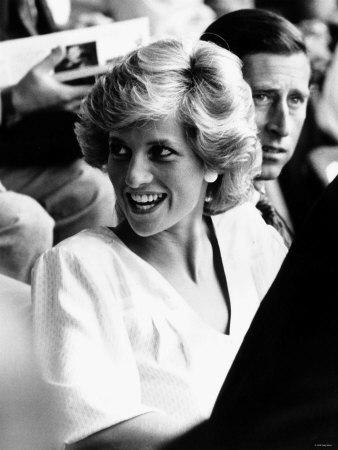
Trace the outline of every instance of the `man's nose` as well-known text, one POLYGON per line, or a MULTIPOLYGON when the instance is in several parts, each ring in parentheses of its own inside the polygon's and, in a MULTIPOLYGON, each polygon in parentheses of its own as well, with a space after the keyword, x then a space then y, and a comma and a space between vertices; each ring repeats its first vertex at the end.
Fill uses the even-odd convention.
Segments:
POLYGON ((268 130, 276 134, 281 137, 286 137, 290 132, 290 115, 288 106, 286 102, 280 101, 274 108, 270 113, 268 124, 268 130))
POLYGON ((151 171, 151 167, 150 162, 147 158, 142 155, 136 155, 132 157, 129 163, 128 170, 125 179, 126 184, 130 187, 136 189, 143 185, 150 183, 153 179, 153 175, 151 171))

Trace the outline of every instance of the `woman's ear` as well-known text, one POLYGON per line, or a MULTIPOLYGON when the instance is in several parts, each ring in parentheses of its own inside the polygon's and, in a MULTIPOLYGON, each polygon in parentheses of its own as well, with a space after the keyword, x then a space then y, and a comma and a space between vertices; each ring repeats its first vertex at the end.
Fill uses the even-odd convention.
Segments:
POLYGON ((210 170, 206 170, 204 177, 204 179, 207 183, 211 183, 215 182, 218 177, 218 173, 215 171, 210 170))

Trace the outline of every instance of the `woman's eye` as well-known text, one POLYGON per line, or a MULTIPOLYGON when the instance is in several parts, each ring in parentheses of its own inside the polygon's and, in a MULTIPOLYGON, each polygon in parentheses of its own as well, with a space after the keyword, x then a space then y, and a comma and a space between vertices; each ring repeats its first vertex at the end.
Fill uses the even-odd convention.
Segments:
POLYGON ((175 154, 175 152, 169 148, 167 147, 159 146, 155 146, 157 147, 152 147, 150 151, 150 155, 152 159, 166 159, 171 156, 175 154))
POLYGON ((116 159, 126 159, 128 158, 129 152, 127 148, 126 148, 121 144, 115 144, 111 143, 109 146, 110 153, 113 158, 116 159))

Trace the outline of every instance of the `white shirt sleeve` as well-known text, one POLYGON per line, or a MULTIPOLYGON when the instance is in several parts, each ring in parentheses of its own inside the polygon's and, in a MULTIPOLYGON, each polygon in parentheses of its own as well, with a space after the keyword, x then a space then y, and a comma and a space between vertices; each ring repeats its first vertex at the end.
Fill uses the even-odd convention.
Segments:
POLYGON ((36 350, 44 378, 52 387, 61 416, 61 441, 67 443, 77 441, 95 432, 149 411, 141 401, 141 392, 138 371, 124 322, 119 301, 115 298, 111 283, 101 272, 93 270, 89 260, 89 266, 65 248, 54 248, 43 255, 35 266, 32 292, 36 350))

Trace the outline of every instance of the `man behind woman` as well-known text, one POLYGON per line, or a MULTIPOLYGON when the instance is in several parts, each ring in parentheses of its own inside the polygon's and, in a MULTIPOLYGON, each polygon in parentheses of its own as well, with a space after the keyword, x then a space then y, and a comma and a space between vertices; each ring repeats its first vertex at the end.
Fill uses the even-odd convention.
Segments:
POLYGON ((260 169, 261 157, 254 120, 251 92, 242 75, 238 58, 213 44, 200 42, 188 53, 177 41, 160 41, 135 51, 118 61, 111 71, 99 79, 85 103, 77 133, 87 163, 107 170, 115 191, 122 220, 116 229, 100 228, 83 232, 65 241, 41 257, 35 269, 34 306, 36 345, 44 376, 54 389, 59 409, 65 419, 60 438, 74 449, 108 444, 130 449, 155 448, 209 417, 218 393, 240 344, 261 301, 277 272, 286 252, 280 235, 265 223, 252 203, 253 180, 260 169))
MULTIPOLYGON (((290 197, 301 197, 300 193, 295 191, 295 182, 286 188, 289 196, 285 199, 278 182, 281 173, 294 154, 306 116, 307 106, 310 94, 311 72, 310 63, 303 37, 298 29, 283 17, 268 11, 253 9, 243 9, 224 15, 210 25, 203 34, 201 39, 214 43, 233 52, 243 61, 243 75, 252 90, 255 107, 256 121, 263 152, 262 172, 256 185, 262 197, 257 205, 266 221, 276 227, 282 235, 287 246, 291 244, 293 234, 290 228, 291 224, 286 203, 290 204, 290 197)), ((303 221, 304 207, 290 211, 298 222, 303 221)), ((301 169, 297 175, 299 180, 304 179, 305 168, 301 169)), ((302 202, 308 202, 309 193, 303 193, 302 202)))

